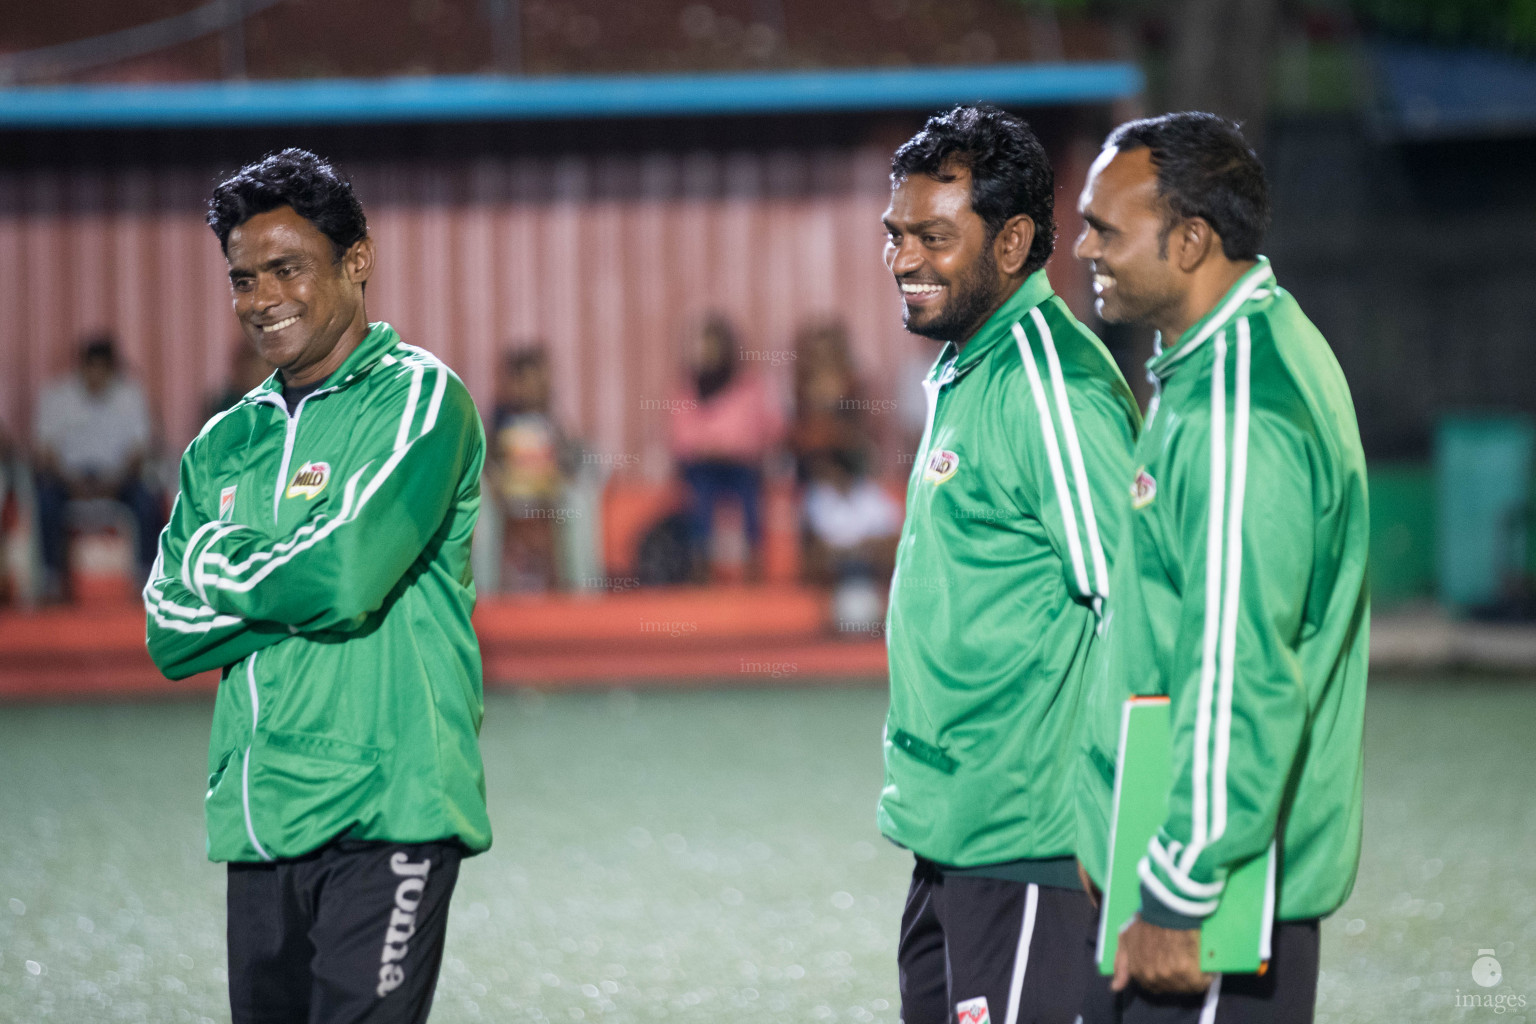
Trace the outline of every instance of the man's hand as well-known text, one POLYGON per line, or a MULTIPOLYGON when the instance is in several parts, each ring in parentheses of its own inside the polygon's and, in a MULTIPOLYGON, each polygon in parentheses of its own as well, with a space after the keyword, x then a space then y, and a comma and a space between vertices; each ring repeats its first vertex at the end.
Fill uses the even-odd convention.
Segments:
POLYGON ((1101 894, 1079 859, 1076 863, 1079 879, 1095 911, 1099 910, 1100 906, 1101 894))
POLYGON ((1133 978, 1142 988, 1155 993, 1192 993, 1204 991, 1212 980, 1210 975, 1201 971, 1199 963, 1200 933, 1198 929, 1181 930, 1165 929, 1146 922, 1136 915, 1121 933, 1115 960, 1112 988, 1116 992, 1124 990, 1133 978))

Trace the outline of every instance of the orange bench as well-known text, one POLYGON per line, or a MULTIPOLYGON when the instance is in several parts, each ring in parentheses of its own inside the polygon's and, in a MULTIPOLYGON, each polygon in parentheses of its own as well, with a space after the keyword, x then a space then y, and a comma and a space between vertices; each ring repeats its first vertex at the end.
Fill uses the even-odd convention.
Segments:
MULTIPOLYGON (((659 482, 615 476, 608 481, 603 498, 603 559, 609 573, 616 576, 634 575, 639 546, 646 532, 666 516, 683 509, 686 501, 685 486, 678 480, 659 482)), ((764 509, 764 574, 768 582, 793 582, 798 579, 800 568, 800 540, 798 492, 792 480, 767 480, 763 489, 764 509)), ((742 567, 721 566, 722 575, 739 577, 742 567)), ((716 522, 726 527, 731 521, 730 516, 721 516, 716 522)))

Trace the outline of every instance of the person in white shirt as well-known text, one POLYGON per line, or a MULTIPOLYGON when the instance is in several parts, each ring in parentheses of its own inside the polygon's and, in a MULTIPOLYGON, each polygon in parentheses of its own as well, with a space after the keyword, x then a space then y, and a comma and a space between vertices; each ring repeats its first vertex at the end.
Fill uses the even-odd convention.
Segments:
POLYGON ((888 587, 904 510, 876 481, 859 473, 856 454, 846 451, 822 452, 813 458, 812 480, 805 489, 802 506, 805 534, 806 576, 813 581, 832 585, 833 628, 840 632, 867 632, 877 630, 884 611, 884 592, 888 587))
POLYGON ((120 372, 113 337, 104 335, 89 339, 81 349, 78 369, 43 389, 34 420, 33 440, 40 539, 46 573, 45 598, 58 598, 67 595, 68 576, 65 510, 68 502, 101 499, 117 500, 133 513, 136 523, 135 551, 141 578, 146 576, 155 556, 158 535, 164 524, 163 498, 146 484, 141 474, 152 436, 147 404, 139 386, 120 372))

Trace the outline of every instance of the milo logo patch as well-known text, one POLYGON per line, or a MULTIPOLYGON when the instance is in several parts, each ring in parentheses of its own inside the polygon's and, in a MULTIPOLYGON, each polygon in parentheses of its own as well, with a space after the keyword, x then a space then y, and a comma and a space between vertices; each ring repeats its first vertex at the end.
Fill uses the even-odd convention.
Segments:
POLYGON ((291 498, 303 496, 306 500, 312 499, 320 494, 327 485, 331 471, 329 464, 325 462, 311 462, 299 467, 287 488, 285 496, 291 498))
POLYGON ((1133 509, 1141 509, 1152 503, 1156 498, 1157 487, 1155 479, 1143 467, 1138 469, 1130 490, 1133 509))
POLYGON ((958 469, 959 457, 956 453, 946 450, 938 450, 931 454, 925 468, 924 479, 935 484, 941 484, 951 478, 958 469))

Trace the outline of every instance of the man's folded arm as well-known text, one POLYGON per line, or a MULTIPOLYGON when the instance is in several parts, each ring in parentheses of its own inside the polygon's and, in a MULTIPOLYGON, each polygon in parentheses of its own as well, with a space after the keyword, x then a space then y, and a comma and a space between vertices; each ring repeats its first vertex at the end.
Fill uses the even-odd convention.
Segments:
POLYGON ((483 442, 477 415, 468 394, 445 367, 423 363, 419 388, 412 388, 398 415, 399 428, 379 437, 376 451, 345 479, 330 481, 336 490, 326 511, 311 517, 287 537, 275 538, 253 527, 208 523, 190 545, 188 582, 199 598, 222 614, 279 623, 304 631, 350 629, 380 608, 443 525, 471 461, 483 460, 483 442))
POLYGON ((180 489, 169 522, 161 534, 157 557, 143 592, 146 614, 146 644, 151 657, 161 672, 171 679, 180 679, 206 670, 223 668, 292 634, 285 625, 249 620, 237 615, 223 614, 206 603, 183 582, 184 557, 188 541, 204 519, 197 501, 196 441, 181 460, 180 489))

